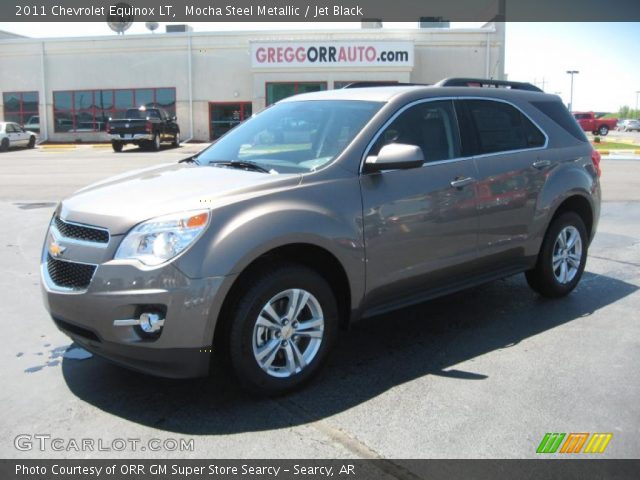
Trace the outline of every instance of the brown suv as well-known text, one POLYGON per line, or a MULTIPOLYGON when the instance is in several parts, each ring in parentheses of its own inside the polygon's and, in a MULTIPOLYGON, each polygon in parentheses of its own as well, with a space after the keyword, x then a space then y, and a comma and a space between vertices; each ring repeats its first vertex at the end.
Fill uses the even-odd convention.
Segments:
POLYGON ((385 86, 317 92, 285 99, 237 127, 201 153, 183 161, 126 174, 87 187, 60 203, 52 219, 41 258, 45 304, 59 327, 82 346, 117 363, 149 373, 175 378, 207 374, 213 352, 220 352, 246 388, 271 395, 297 387, 320 369, 339 330, 350 322, 498 278, 524 272, 530 285, 543 296, 558 297, 568 294, 580 280, 598 220, 600 206, 599 157, 559 98, 522 83, 451 79, 434 86, 385 86))

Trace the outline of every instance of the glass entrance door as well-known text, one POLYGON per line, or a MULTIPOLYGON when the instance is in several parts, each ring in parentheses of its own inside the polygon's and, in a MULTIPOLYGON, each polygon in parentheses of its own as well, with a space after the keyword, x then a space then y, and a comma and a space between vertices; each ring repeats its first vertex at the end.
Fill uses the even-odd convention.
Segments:
POLYGON ((209 103, 210 131, 210 140, 216 140, 237 125, 252 115, 252 102, 238 102, 226 103, 209 103))

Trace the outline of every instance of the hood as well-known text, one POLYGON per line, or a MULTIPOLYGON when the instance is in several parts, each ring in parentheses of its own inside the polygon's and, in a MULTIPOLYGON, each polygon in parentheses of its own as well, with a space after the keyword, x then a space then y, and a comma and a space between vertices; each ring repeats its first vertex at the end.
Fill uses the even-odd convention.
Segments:
POLYGON ((112 235, 124 234, 133 226, 150 218, 182 211, 216 207, 230 202, 234 199, 262 191, 297 184, 302 176, 295 174, 269 174, 222 167, 200 166, 190 163, 183 163, 158 166, 119 175, 83 188, 61 203, 60 214, 64 220, 108 228, 112 235))

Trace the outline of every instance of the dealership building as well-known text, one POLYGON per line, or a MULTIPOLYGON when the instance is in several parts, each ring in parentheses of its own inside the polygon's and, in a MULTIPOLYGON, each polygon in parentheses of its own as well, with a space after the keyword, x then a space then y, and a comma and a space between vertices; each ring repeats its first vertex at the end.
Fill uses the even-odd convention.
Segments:
POLYGON ((375 22, 360 29, 311 31, 193 32, 186 25, 183 31, 155 34, 43 39, 24 38, 0 31, 0 119, 19 123, 39 132, 42 141, 106 141, 105 126, 107 119, 121 117, 128 108, 159 105, 177 117, 183 140, 207 141, 217 138, 239 122, 282 98, 299 93, 343 87, 352 82, 384 81, 432 84, 446 77, 504 78, 505 24, 492 22, 474 29, 437 28, 394 29, 380 28, 375 22))

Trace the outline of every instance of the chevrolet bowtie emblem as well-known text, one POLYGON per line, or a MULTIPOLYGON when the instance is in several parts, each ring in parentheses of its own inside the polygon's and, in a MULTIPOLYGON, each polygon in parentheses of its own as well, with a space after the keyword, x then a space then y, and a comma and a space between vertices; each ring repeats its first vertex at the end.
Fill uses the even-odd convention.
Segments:
POLYGON ((48 250, 51 255, 51 256, 56 257, 61 256, 66 249, 66 247, 62 246, 53 240, 49 245, 48 250))

